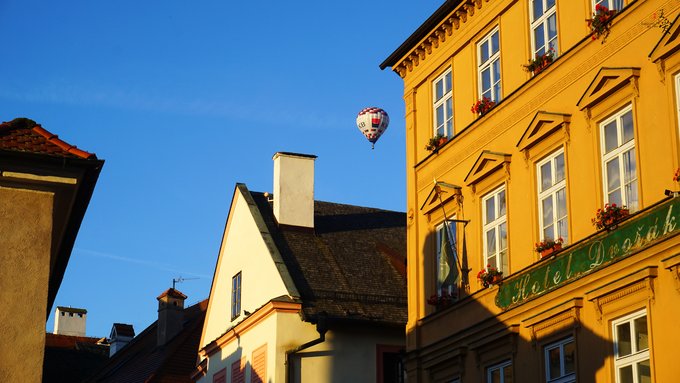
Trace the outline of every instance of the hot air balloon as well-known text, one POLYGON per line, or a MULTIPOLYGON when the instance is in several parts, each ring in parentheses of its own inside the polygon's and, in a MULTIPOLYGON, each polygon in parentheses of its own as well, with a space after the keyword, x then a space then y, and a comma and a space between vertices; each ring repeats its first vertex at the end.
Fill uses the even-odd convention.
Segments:
POLYGON ((357 127, 372 144, 372 150, 374 145, 387 128, 389 123, 389 116, 383 109, 375 107, 369 107, 360 111, 356 120, 357 127))

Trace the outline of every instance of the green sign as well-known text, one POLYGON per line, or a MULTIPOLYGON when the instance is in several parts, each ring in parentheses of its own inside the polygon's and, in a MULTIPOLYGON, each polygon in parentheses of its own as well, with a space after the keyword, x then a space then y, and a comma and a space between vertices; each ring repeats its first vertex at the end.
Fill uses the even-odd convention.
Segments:
POLYGON ((680 225, 676 225, 680 209, 680 198, 673 198, 646 211, 641 212, 623 223, 616 229, 602 233, 575 245, 558 254, 555 258, 540 263, 524 271, 506 278, 500 286, 495 300, 498 307, 505 309, 521 304, 531 299, 544 294, 585 275, 605 267, 611 263, 672 235, 676 234, 676 229, 680 230, 680 225))

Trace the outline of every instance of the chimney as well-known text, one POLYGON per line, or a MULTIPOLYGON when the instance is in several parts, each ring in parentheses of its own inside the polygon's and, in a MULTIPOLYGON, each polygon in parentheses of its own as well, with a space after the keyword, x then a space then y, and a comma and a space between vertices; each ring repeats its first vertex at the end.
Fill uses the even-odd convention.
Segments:
POLYGON ((58 306, 55 311, 54 328, 53 333, 55 334, 75 336, 85 336, 86 332, 86 322, 87 310, 84 309, 58 306))
POLYGON ((120 350, 126 345, 134 338, 135 334, 133 326, 129 324, 114 323, 110 334, 109 349, 109 357, 113 356, 116 352, 120 350))
POLYGON ((181 331, 183 327, 184 317, 184 302, 187 296, 171 287, 156 298, 159 301, 157 328, 157 345, 161 346, 165 344, 181 331))
POLYGON ((314 162, 317 156, 313 155, 282 152, 278 152, 273 156, 274 164, 274 201, 273 208, 275 217, 280 225, 295 226, 309 228, 314 228, 314 162))

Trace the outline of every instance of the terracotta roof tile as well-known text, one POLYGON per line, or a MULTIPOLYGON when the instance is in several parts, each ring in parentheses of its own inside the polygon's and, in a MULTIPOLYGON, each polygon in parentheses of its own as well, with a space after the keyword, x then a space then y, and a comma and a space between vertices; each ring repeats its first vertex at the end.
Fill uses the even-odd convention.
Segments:
POLYGON ((53 134, 42 127, 34 121, 26 118, 18 118, 11 121, 0 124, 0 150, 41 154, 68 158, 97 159, 96 155, 80 149, 60 139, 57 135, 53 134))

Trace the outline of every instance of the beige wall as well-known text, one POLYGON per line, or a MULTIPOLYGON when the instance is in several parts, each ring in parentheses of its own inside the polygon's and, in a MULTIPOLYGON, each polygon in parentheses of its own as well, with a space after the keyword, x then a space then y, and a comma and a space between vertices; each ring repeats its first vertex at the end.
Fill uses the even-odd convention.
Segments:
POLYGON ((237 188, 235 193, 222 244, 214 277, 203 335, 202 347, 214 340, 234 324, 244 319, 243 310, 253 312, 273 298, 288 294, 270 253, 254 220, 246 200, 237 188), (242 272, 241 315, 232 322, 231 317, 231 303, 232 277, 238 273, 242 272))
POLYGON ((0 339, 0 382, 41 382, 44 349, 48 280, 49 276, 53 195, 49 193, 18 189, 0 187, 0 292, 0 339))

